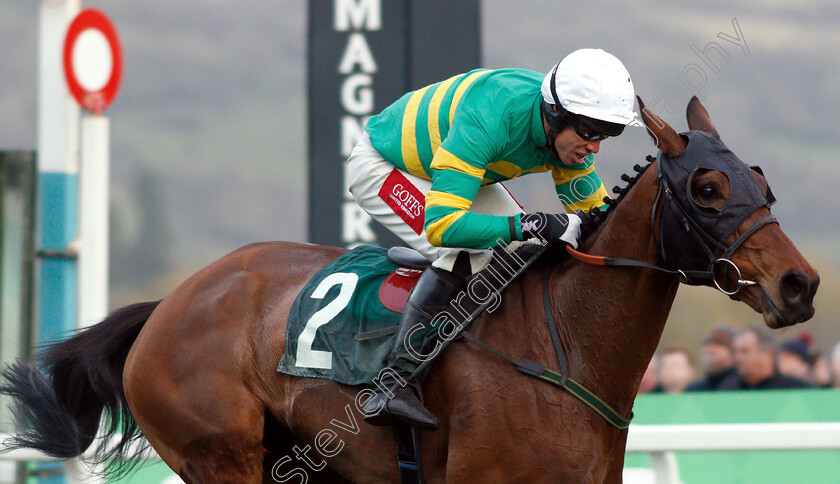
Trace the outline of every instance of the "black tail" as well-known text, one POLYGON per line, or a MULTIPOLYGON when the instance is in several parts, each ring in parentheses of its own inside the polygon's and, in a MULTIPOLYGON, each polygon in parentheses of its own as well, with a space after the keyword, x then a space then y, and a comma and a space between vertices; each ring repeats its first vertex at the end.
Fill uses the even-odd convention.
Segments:
POLYGON ((93 462, 118 459, 116 474, 129 471, 138 461, 124 459, 138 456, 139 450, 128 455, 130 443, 143 438, 130 412, 125 398, 122 375, 128 353, 142 328, 160 301, 135 304, 117 310, 100 323, 80 331, 69 339, 46 346, 36 365, 18 362, 3 369, 0 373, 0 392, 13 398, 12 410, 15 424, 20 433, 5 442, 10 448, 32 447, 57 458, 69 458, 81 455, 93 442, 98 432, 103 409, 109 417, 104 424, 106 434, 122 433, 121 439, 115 444, 106 439, 99 443, 93 462))

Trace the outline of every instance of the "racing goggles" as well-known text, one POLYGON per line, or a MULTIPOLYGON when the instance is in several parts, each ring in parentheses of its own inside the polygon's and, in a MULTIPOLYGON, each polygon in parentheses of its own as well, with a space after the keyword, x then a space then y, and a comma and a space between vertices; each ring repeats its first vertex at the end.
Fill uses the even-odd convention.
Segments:
POLYGON ((625 126, 622 124, 607 122, 571 113, 573 117, 571 125, 578 136, 588 142, 602 141, 610 137, 617 136, 623 132, 625 126))

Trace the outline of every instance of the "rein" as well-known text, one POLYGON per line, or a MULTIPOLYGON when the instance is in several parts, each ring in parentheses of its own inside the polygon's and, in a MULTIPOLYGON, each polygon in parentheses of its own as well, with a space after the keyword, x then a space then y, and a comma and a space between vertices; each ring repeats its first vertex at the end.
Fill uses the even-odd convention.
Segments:
MULTIPOLYGON (((525 374, 542 380, 559 387, 566 391, 596 412, 610 425, 619 430, 624 430, 628 428, 633 416, 632 411, 628 417, 623 416, 583 385, 573 379, 569 378, 568 363, 562 347, 556 324, 550 304, 549 279, 551 265, 547 265, 543 273, 543 301, 548 327, 561 371, 559 372, 550 369, 536 362, 526 359, 516 359, 496 349, 477 339, 467 331, 463 330, 460 335, 468 341, 492 353, 513 364, 517 370, 525 374)), ((532 260, 538 258, 542 253, 538 253, 532 260)))
MULTIPOLYGON (((613 427, 619 430, 624 430, 628 428, 633 416, 632 412, 628 417, 624 417, 590 390, 575 380, 533 361, 526 359, 519 360, 499 351, 476 338, 465 330, 462 335, 466 340, 506 360, 516 366, 517 370, 525 374, 542 380, 559 387, 565 390, 592 409, 613 427)), ((554 324, 553 317, 549 323, 554 324)))

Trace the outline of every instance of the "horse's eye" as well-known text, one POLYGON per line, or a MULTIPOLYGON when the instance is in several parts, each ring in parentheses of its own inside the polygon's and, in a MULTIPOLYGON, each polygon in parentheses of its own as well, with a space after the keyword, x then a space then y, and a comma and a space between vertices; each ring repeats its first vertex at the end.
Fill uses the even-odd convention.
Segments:
POLYGON ((705 185, 699 188, 698 194, 700 198, 707 201, 714 200, 718 195, 718 191, 714 186, 710 185, 705 185))

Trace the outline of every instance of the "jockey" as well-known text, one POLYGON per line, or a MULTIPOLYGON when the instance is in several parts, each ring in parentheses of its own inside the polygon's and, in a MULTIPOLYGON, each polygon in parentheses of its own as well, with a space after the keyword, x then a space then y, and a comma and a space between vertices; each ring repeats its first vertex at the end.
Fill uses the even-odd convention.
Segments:
POLYGON ((599 49, 580 49, 566 56, 546 75, 525 69, 475 70, 407 94, 368 121, 366 131, 349 156, 346 172, 348 187, 358 204, 372 217, 430 260, 433 265, 422 274, 404 309, 388 364, 404 382, 383 371, 379 389, 365 403, 365 420, 374 425, 389 425, 399 421, 425 429, 438 429, 437 419, 424 407, 412 388, 420 386, 409 378, 421 361, 411 355, 437 353, 438 331, 429 324, 466 285, 466 278, 487 266, 489 248, 536 237, 549 241, 560 241, 577 248, 581 220, 574 212, 603 205, 607 192, 595 171, 592 156, 605 138, 621 134, 625 126, 635 119, 633 84, 625 67, 616 57, 599 49), (527 214, 499 182, 526 174, 551 171, 557 193, 567 213, 547 215, 539 212, 527 214))

